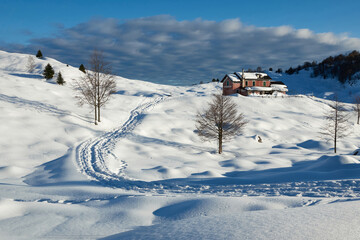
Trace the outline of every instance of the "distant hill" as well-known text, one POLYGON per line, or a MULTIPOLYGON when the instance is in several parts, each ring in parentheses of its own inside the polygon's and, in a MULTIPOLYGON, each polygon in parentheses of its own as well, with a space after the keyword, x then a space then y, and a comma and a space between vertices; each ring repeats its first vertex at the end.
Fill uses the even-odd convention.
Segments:
POLYGON ((303 65, 299 65, 295 68, 291 67, 284 72, 290 75, 295 74, 304 69, 307 70, 311 69, 312 71, 311 77, 316 77, 320 76, 325 79, 330 78, 335 78, 339 80, 343 84, 347 83, 351 85, 358 81, 360 78, 360 53, 355 50, 350 53, 346 55, 341 54, 336 56, 332 56, 328 57, 319 63, 314 61, 311 63, 306 61, 303 65))

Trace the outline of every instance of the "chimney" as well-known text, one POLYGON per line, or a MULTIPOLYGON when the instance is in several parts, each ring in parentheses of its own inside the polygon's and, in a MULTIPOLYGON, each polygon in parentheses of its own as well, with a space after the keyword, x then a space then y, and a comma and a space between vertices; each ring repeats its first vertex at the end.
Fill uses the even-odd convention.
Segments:
POLYGON ((242 69, 242 85, 243 89, 245 86, 245 82, 244 73, 244 69, 242 69))

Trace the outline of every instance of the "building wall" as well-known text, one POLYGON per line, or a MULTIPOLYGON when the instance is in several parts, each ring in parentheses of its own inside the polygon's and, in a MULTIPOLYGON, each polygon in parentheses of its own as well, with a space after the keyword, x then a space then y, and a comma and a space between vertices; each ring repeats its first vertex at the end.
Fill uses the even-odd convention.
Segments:
POLYGON ((227 78, 223 83, 223 95, 228 95, 232 94, 239 93, 240 89, 240 83, 235 83, 231 81, 231 80, 227 78), (229 86, 228 84, 229 82, 229 86))
MULTIPOLYGON (((243 95, 245 96, 249 95, 248 91, 247 91, 241 87, 241 83, 236 83, 232 82, 228 77, 224 80, 223 85, 223 95, 229 95, 238 93, 243 95)), ((265 80, 261 79, 263 80, 244 80, 248 82, 248 85, 246 86, 245 84, 245 87, 252 87, 253 86, 253 81, 255 81, 255 85, 255 86, 260 87, 270 87, 270 80, 265 80), (265 86, 264 84, 265 81, 265 86)), ((260 92, 257 93, 260 94, 260 92)))
POLYGON ((255 81, 255 86, 262 87, 270 87, 270 82, 269 80, 245 80, 245 87, 250 87, 254 86, 253 83, 253 81, 255 81), (249 84, 247 85, 246 86, 246 81, 249 84), (264 83, 265 81, 265 86, 263 85, 264 83))

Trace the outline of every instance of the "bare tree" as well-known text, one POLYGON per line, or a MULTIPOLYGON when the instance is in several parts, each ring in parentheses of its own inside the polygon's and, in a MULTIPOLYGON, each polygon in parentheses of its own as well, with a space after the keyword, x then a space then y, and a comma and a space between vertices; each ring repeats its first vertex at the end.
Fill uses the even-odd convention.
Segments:
POLYGON ((325 125, 321 128, 320 133, 324 139, 329 140, 327 141, 332 140, 334 144, 334 153, 338 152, 337 151, 337 141, 342 138, 346 137, 348 134, 348 115, 343 103, 339 101, 338 97, 336 96, 335 95, 334 100, 330 105, 329 103, 330 111, 326 113, 324 117, 326 121, 325 125))
POLYGON ((29 73, 35 72, 34 71, 36 67, 35 61, 33 57, 31 56, 29 56, 27 62, 26 68, 29 73))
POLYGON ((109 63, 105 62, 104 58, 102 53, 95 50, 91 56, 89 61, 90 69, 86 70, 86 74, 81 78, 75 81, 75 88, 78 92, 77 98, 80 105, 88 104, 94 108, 94 115, 95 125, 101 121, 100 114, 101 107, 103 107, 108 101, 112 93, 115 92, 116 84, 114 80, 114 77, 111 73, 111 67, 109 63))
POLYGON ((78 100, 78 104, 81 106, 85 104, 87 104, 93 107, 94 113, 94 122, 96 126, 97 124, 97 111, 96 90, 96 84, 94 80, 90 78, 88 78, 86 74, 85 76, 78 79, 74 81, 74 87, 77 92, 76 99, 78 100))
POLYGON ((355 107, 354 108, 354 109, 357 113, 357 124, 359 124, 360 116, 360 96, 356 96, 354 100, 355 107))
POLYGON ((217 140, 218 144, 218 153, 221 154, 223 141, 229 140, 241 133, 247 122, 244 118, 244 116, 241 112, 240 115, 237 110, 237 105, 233 102, 229 96, 223 96, 221 93, 213 95, 212 102, 209 103, 207 108, 203 112, 198 112, 196 118, 196 122, 197 134, 204 140, 217 140))

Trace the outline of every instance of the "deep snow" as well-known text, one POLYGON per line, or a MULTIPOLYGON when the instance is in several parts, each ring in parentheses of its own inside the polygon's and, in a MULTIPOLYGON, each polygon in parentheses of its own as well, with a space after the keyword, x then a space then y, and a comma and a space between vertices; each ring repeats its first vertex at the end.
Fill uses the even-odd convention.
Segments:
POLYGON ((360 230, 357 218, 360 193, 359 156, 351 155, 359 146, 359 128, 355 123, 355 113, 350 119, 349 136, 339 142, 337 155, 332 153, 332 145, 319 137, 318 130, 323 123, 323 115, 328 109, 329 98, 336 92, 351 110, 352 99, 360 90, 357 86, 342 86, 334 80, 310 79, 307 71, 291 76, 268 73, 275 79, 283 81, 288 85, 290 96, 254 97, 231 96, 249 121, 244 133, 224 145, 224 154, 216 155, 216 143, 201 142, 194 131, 194 115, 211 99, 211 94, 221 91, 221 84, 213 83, 185 87, 161 85, 116 77, 118 90, 104 110, 101 124, 93 126, 91 108, 76 106, 71 82, 82 74, 78 69, 51 59, 36 60, 37 68, 34 73, 27 73, 25 66, 29 55, 0 52, 0 142, 0 238, 9 239, 59 238, 68 239, 156 239, 160 238, 189 239, 290 239, 340 239, 356 239, 360 230), (65 86, 56 85, 54 81, 45 81, 40 74, 48 62, 56 72, 61 71, 66 82, 65 86), (256 141, 258 135, 263 139, 262 144, 256 141))

